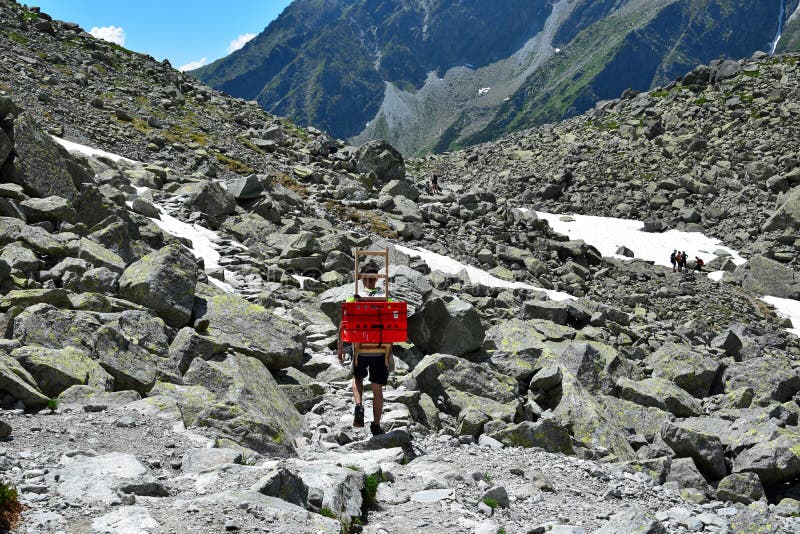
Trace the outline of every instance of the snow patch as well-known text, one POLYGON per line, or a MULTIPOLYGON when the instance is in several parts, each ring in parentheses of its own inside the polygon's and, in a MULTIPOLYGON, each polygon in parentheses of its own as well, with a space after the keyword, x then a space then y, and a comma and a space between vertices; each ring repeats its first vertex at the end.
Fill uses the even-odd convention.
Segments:
POLYGON ((719 282, 724 276, 726 274, 725 271, 715 271, 708 274, 708 278, 716 282, 719 282))
POLYGON ((77 152, 90 157, 104 157, 116 162, 122 161, 133 164, 137 161, 112 153, 103 150, 90 147, 54 136, 51 136, 53 139, 67 150, 71 152, 77 152))
MULTIPOLYGON (((553 230, 574 240, 582 240, 598 249, 603 256, 626 260, 630 259, 615 253, 620 246, 625 246, 634 252, 636 258, 652 261, 657 265, 672 267, 668 258, 674 249, 685 251, 691 260, 696 256, 701 258, 707 263, 716 256, 719 251, 729 254, 734 264, 741 265, 747 261, 734 250, 725 246, 718 240, 707 236, 699 232, 685 232, 677 230, 671 230, 661 233, 653 233, 643 232, 643 221, 616 218, 582 215, 571 215, 567 216, 543 212, 536 212, 539 218, 547 220, 553 230)), ((517 208, 524 212, 527 208, 517 208)))
POLYGON ((305 289, 305 285, 306 281, 316 281, 314 278, 306 276, 298 275, 294 275, 294 274, 290 276, 296 280, 297 280, 300 285, 300 289, 305 289))
POLYGON ((439 271, 446 274, 457 275, 464 270, 470 282, 477 285, 492 287, 514 289, 518 288, 536 291, 545 293, 550 299, 556 301, 575 300, 575 297, 564 292, 535 287, 521 282, 513 282, 500 279, 481 269, 467 265, 452 258, 421 248, 410 248, 399 245, 395 245, 396 250, 412 257, 420 257, 432 271, 439 271))
POLYGON ((786 329, 791 333, 799 337, 800 337, 800 301, 791 299, 780 298, 772 296, 763 296, 761 300, 775 307, 778 315, 789 318, 792 322, 793 327, 786 329))
POLYGON ((478 90, 478 96, 483 95, 489 92, 492 89, 489 87, 483 87, 478 90))
MULTIPOLYGON (((177 237, 188 239, 192 244, 190 250, 195 257, 202 258, 206 269, 216 269, 220 267, 219 261, 221 256, 217 250, 219 237, 216 233, 199 225, 185 223, 170 215, 160 206, 156 205, 161 219, 151 218, 163 231, 177 237)), ((226 292, 233 293, 235 289, 229 284, 210 276, 207 280, 212 284, 226 292)), ((223 271, 226 275, 229 271, 223 271)), ((247 248, 241 245, 242 248, 247 248)))

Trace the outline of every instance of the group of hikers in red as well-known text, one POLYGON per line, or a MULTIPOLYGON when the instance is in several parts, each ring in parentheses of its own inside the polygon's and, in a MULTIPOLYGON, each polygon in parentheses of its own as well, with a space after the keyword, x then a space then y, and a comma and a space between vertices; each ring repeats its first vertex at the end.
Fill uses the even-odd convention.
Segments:
MULTIPOLYGON (((685 251, 678 251, 674 249, 670 257, 670 263, 671 263, 673 272, 688 272, 689 270, 687 266, 687 255, 685 251)), ((701 272, 704 265, 704 260, 696 255, 694 269, 701 272)))

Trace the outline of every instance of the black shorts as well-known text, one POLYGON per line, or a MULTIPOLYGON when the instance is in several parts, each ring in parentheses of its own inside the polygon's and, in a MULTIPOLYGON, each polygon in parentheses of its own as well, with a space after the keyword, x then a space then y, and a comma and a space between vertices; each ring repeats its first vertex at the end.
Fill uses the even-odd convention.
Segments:
POLYGON ((358 358, 357 364, 354 368, 354 377, 363 380, 369 372, 369 378, 370 382, 375 384, 386 385, 388 381, 389 371, 386 365, 384 355, 375 355, 361 354, 358 358))

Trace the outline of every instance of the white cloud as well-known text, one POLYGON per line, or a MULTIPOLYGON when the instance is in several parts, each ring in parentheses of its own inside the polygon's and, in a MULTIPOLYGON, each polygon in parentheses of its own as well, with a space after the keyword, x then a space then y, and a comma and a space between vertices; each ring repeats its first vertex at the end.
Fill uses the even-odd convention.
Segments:
POLYGON ((231 53, 240 49, 249 41, 256 37, 256 34, 252 33, 245 33, 236 38, 235 40, 231 41, 228 47, 228 53, 231 53))
POLYGON ((203 57, 196 61, 192 61, 178 68, 179 71, 183 72, 196 69, 201 67, 207 64, 207 57, 203 57))
POLYGON ((125 46, 126 35, 122 27, 117 27, 113 26, 99 27, 93 27, 89 33, 97 38, 117 44, 121 46, 125 46))

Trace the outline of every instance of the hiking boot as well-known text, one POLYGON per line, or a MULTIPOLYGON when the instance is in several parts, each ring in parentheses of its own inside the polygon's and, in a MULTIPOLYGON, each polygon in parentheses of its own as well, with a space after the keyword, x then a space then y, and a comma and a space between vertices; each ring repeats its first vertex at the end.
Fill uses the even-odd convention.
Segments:
POLYGON ((370 424, 370 429, 373 436, 376 436, 384 434, 383 430, 379 424, 374 422, 370 424))
POLYGON ((362 405, 355 405, 353 427, 360 428, 364 428, 364 409, 362 405))

